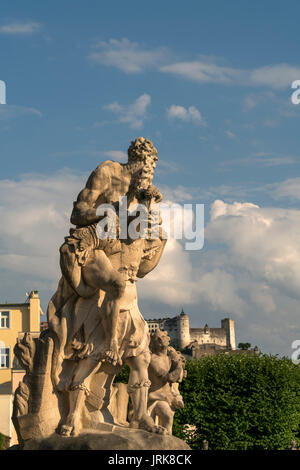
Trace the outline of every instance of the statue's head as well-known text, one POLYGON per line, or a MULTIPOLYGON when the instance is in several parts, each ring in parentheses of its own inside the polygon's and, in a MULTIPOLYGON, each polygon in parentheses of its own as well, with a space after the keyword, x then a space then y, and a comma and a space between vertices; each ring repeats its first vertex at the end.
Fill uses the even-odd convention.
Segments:
POLYGON ((168 335, 167 331, 163 331, 158 329, 151 334, 150 347, 151 351, 154 353, 159 352, 168 347, 170 342, 170 338, 168 335))
POLYGON ((131 144, 128 149, 128 163, 134 163, 139 162, 152 165, 153 168, 155 168, 158 158, 157 151, 152 142, 148 139, 142 137, 138 137, 138 138, 131 142, 131 144))

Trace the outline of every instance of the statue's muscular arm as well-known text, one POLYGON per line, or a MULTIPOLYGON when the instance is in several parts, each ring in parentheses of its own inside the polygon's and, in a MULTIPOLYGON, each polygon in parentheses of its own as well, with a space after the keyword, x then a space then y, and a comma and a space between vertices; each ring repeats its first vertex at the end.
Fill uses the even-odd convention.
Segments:
POLYGON ((97 206, 96 204, 101 195, 108 189, 110 180, 109 175, 109 169, 105 163, 98 166, 92 173, 88 179, 86 186, 79 194, 76 201, 73 203, 74 205, 70 220, 73 225, 80 226, 84 226, 99 222, 102 216, 97 216, 96 212, 97 206))

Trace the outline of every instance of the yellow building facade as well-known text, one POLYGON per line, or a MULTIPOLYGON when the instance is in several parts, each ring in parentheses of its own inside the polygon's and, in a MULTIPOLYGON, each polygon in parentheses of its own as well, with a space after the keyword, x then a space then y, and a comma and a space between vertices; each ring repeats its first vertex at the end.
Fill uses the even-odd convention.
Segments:
POLYGON ((22 379, 23 374, 17 366, 15 372, 13 369, 16 362, 13 350, 18 338, 22 338, 25 332, 29 332, 38 334, 40 330, 40 317, 43 313, 41 309, 39 296, 37 291, 31 291, 28 297, 28 301, 24 303, 4 304, 0 304, 0 433, 11 438, 11 445, 14 445, 14 431, 11 420, 13 398, 13 394, 17 385, 16 378, 18 377, 17 383, 22 379))

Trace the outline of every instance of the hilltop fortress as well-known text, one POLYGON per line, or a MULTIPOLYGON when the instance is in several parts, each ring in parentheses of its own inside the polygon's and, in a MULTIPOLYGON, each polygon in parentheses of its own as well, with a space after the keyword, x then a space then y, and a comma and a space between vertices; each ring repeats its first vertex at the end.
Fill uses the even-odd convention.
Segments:
POLYGON ((167 331, 171 340, 171 344, 175 347, 192 349, 197 350, 196 356, 208 353, 231 351, 236 350, 235 329, 233 320, 229 318, 226 318, 221 321, 221 328, 210 328, 207 324, 202 328, 190 328, 189 323, 189 316, 182 311, 180 315, 172 318, 163 318, 146 320, 147 322, 150 333, 158 329, 167 331))

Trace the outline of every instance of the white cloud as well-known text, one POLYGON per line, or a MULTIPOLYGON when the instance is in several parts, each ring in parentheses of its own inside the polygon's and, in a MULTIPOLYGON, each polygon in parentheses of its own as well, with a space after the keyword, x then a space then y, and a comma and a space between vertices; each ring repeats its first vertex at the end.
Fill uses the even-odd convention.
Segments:
POLYGON ((236 134, 229 130, 226 130, 225 133, 226 134, 228 138, 233 139, 237 138, 236 137, 236 134))
POLYGON ((69 221, 73 201, 84 184, 84 176, 75 174, 70 170, 65 170, 51 176, 46 177, 38 174, 23 175, 19 180, 0 180, 0 216, 2 221, 0 229, 0 261, 2 268, 11 273, 11 287, 14 287, 14 274, 22 273, 35 280, 36 284, 57 280, 59 275, 58 262, 58 248, 68 233, 69 221))
POLYGON ((271 287, 282 290, 289 295, 300 298, 300 240, 298 236, 300 225, 300 211, 275 208, 262 208, 250 203, 239 203, 227 204, 218 200, 212 205, 211 220, 206 228, 206 236, 210 241, 227 246, 231 260, 235 265, 244 268, 254 279, 259 279, 271 287))
POLYGON ((40 31, 42 28, 41 24, 36 22, 30 21, 16 21, 8 23, 1 25, 0 27, 0 34, 13 35, 29 35, 34 34, 40 31))
POLYGON ((192 106, 186 108, 182 106, 178 105, 171 105, 167 110, 167 117, 170 119, 176 119, 187 122, 193 122, 193 123, 205 125, 205 122, 200 112, 196 107, 192 106))
POLYGON ((107 42, 100 42, 93 46, 93 51, 89 56, 89 58, 92 62, 118 68, 124 72, 129 73, 141 73, 145 68, 157 66, 166 55, 166 49, 160 48, 151 50, 147 49, 135 42, 131 42, 126 38, 120 39, 122 40, 111 39, 107 42))
POLYGON ((296 163, 296 158, 292 156, 286 155, 277 155, 270 153, 256 153, 243 158, 234 159, 221 162, 220 167, 224 167, 234 165, 251 165, 267 167, 272 167, 284 165, 290 165, 296 163))
POLYGON ((162 200, 169 200, 175 202, 181 203, 188 200, 189 201, 193 200, 193 195, 190 190, 190 188, 180 185, 176 187, 170 187, 166 185, 160 185, 161 191, 163 195, 164 199, 162 200))
POLYGON ((202 83, 209 83, 213 82, 218 83, 231 83, 238 80, 238 79, 242 80, 243 76, 243 72, 237 69, 227 67, 219 66, 215 64, 211 63, 206 63, 202 61, 194 61, 190 62, 180 62, 163 66, 159 68, 162 72, 171 73, 182 77, 190 80, 202 83))
POLYGON ((272 185, 273 189, 272 191, 273 197, 277 198, 275 199, 282 198, 289 198, 293 200, 300 200, 300 177, 296 177, 294 178, 290 178, 274 185, 272 185))
MULTIPOLYGON (((300 77, 300 67, 294 66, 287 64, 278 64, 270 65, 250 70, 221 66, 204 58, 202 60, 187 62, 179 62, 159 67, 161 72, 174 74, 183 78, 200 83, 210 83, 231 84, 243 86, 267 86, 274 89, 278 89, 286 87, 291 87, 292 82, 300 77)), ((250 108, 255 106, 253 99, 249 99, 244 103, 250 108)))
MULTIPOLYGON (((170 63, 170 53, 165 47, 152 48, 148 48, 136 42, 133 42, 126 38, 120 40, 112 39, 106 42, 104 40, 93 45, 92 50, 89 56, 89 60, 94 63, 115 67, 126 73, 141 73, 147 68, 153 68, 165 73, 170 73, 189 80, 200 83, 211 83, 228 84, 244 86, 265 86, 274 89, 278 89, 292 86, 292 82, 300 77, 300 66, 285 63, 275 64, 270 64, 260 67, 247 70, 218 64, 218 59, 203 55, 199 60, 187 61, 181 61, 170 63)), ((256 105, 252 98, 247 98, 244 105, 249 109, 256 105)))
POLYGON ((9 120, 17 118, 24 116, 29 116, 31 115, 41 117, 42 113, 38 110, 34 108, 22 106, 12 105, 8 104, 7 104, 0 105, 0 121, 9 120))
MULTIPOLYGON (((236 320, 238 341, 247 340, 264 348, 268 352, 289 354, 291 342, 300 334, 298 316, 300 296, 300 211, 260 207, 256 204, 236 202, 230 204, 216 199, 211 208, 210 218, 205 230, 205 249, 195 253, 185 252, 180 241, 171 238, 168 242, 163 256, 157 268, 137 284, 140 298, 170 306, 176 311, 182 306, 195 306, 210 325, 216 326, 216 316, 228 315, 236 320)), ((0 235, 0 255, 1 271, 0 298, 16 301, 16 291, 23 295, 30 287, 43 291, 47 302, 55 290, 60 274, 58 259, 58 250, 69 230, 69 219, 72 208, 72 203, 86 182, 87 174, 75 174, 68 169, 50 176, 36 175, 24 175, 17 180, 0 180, 0 216, 1 220, 0 235)), ((185 188, 178 188, 168 193, 174 196, 179 192, 185 193, 185 188)), ((200 326, 196 315, 194 321, 195 326, 200 326)), ((165 196, 165 189, 161 188, 165 196)))
MULTIPOLYGON (((262 208, 255 204, 237 202, 230 204, 217 200, 212 204, 210 220, 205 228, 205 249, 191 254, 184 251, 180 242, 172 239, 166 244, 166 250, 157 269, 148 276, 141 290, 143 297, 163 302, 177 308, 183 304, 189 312, 189 306, 197 305, 202 317, 209 319, 210 312, 216 312, 212 317, 228 315, 236 320, 238 341, 246 340, 259 345, 266 352, 291 354, 291 344, 300 332, 294 325, 297 325, 300 294, 300 211, 275 208, 262 208)), ((200 325, 195 316, 193 322, 195 326, 200 325)))
POLYGON ((274 65, 270 65, 255 69, 250 74, 249 79, 252 84, 269 86, 274 89, 287 87, 291 87, 292 82, 300 77, 300 67, 294 66, 287 64, 276 64, 274 65))
POLYGON ((151 102, 151 96, 145 93, 136 99, 131 105, 127 106, 120 105, 117 101, 103 107, 117 115, 119 122, 128 123, 131 128, 139 129, 143 127, 143 122, 146 117, 147 113, 147 109, 151 102))
POLYGON ((102 152, 104 153, 102 154, 114 160, 120 161, 123 162, 127 162, 127 157, 128 159, 127 153, 119 150, 112 150, 108 151, 102 152))

